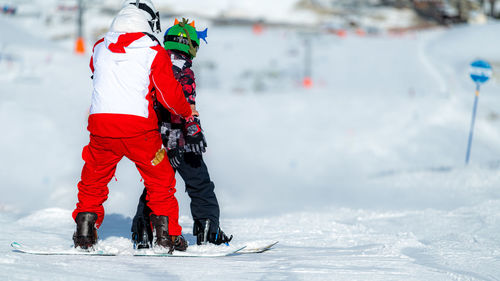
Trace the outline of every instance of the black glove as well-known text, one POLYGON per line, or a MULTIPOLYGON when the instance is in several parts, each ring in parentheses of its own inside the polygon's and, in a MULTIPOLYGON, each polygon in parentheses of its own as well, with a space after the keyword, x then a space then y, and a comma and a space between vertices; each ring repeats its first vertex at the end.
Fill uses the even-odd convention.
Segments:
POLYGON ((202 130, 198 118, 195 117, 188 120, 187 119, 184 127, 185 141, 186 151, 193 152, 200 155, 206 151, 207 144, 202 130))
POLYGON ((169 149, 167 153, 167 155, 169 159, 170 165, 171 163, 172 168, 176 169, 180 166, 182 157, 183 157, 183 152, 182 150, 178 148, 173 148, 175 149, 169 149))

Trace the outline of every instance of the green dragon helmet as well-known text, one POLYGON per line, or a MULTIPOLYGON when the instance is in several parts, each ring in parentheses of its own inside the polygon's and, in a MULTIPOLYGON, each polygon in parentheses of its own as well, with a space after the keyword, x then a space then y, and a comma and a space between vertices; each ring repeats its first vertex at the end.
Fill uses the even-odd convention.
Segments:
POLYGON ((188 23, 187 19, 183 18, 182 23, 175 19, 174 25, 167 30, 164 35, 164 45, 165 49, 170 50, 178 50, 183 52, 189 55, 193 58, 195 57, 200 45, 200 38, 206 42, 207 32, 207 28, 202 32, 197 32, 195 26, 195 22, 188 23))

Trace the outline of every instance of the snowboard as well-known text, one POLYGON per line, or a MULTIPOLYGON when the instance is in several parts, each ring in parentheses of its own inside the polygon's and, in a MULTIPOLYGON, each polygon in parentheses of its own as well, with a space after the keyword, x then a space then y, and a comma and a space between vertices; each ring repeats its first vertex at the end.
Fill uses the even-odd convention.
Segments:
POLYGON ((273 243, 267 244, 263 246, 246 246, 237 253, 240 254, 245 254, 258 253, 262 253, 271 250, 273 246, 274 246, 280 242, 278 241, 274 241, 273 243))
POLYGON ((235 250, 230 250, 222 246, 217 246, 209 245, 199 246, 195 245, 188 248, 186 252, 175 251, 171 254, 163 252, 158 252, 153 249, 144 249, 135 251, 134 256, 161 256, 196 257, 215 257, 235 255, 243 254, 247 254, 262 253, 270 250, 280 241, 275 241, 268 244, 253 246, 245 246, 238 248, 235 250))
POLYGON ((172 253, 168 253, 166 250, 148 249, 135 250, 133 255, 145 257, 145 256, 156 257, 219 257, 235 255, 239 254, 241 250, 245 249, 245 246, 238 248, 220 248, 213 247, 209 248, 197 246, 189 246, 186 251, 175 251, 172 253))
POLYGON ((22 244, 18 242, 11 242, 11 246, 15 251, 28 254, 39 255, 79 255, 102 256, 115 256, 116 254, 108 252, 101 250, 87 251, 79 249, 73 248, 58 249, 36 248, 30 247, 22 244))
MULTIPOLYGON (((236 248, 229 248, 218 246, 198 246, 196 245, 188 247, 187 251, 183 252, 179 251, 175 251, 172 253, 156 249, 149 249, 133 250, 133 256, 168 257, 219 257, 243 254, 262 253, 272 249, 279 241, 277 241, 261 246, 244 246, 236 248)), ((17 252, 35 255, 77 255, 100 256, 116 256, 121 254, 117 251, 107 251, 100 249, 89 251, 73 248, 61 248, 55 249, 38 247, 30 247, 18 242, 12 242, 11 247, 17 252)), ((127 253, 123 253, 120 255, 127 255, 127 253)))
MULTIPOLYGON (((217 257, 228 256, 238 254, 238 252, 245 248, 245 247, 227 249, 203 248, 199 249, 195 246, 188 248, 186 252, 176 251, 170 253, 156 249, 151 249, 133 250, 133 256, 145 256, 168 257, 217 257)), ((28 254, 39 255, 78 255, 101 256, 131 255, 126 253, 121 254, 117 251, 112 252, 99 249, 89 251, 73 248, 55 249, 30 247, 17 242, 12 242, 11 246, 15 251, 28 254)))

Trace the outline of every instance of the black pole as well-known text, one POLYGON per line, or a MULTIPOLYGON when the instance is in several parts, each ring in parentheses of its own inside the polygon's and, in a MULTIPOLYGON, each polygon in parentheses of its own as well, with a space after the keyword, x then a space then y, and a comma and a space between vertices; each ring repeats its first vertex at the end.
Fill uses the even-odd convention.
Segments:
POLYGON ((304 78, 309 78, 311 77, 312 67, 312 65, 311 67, 312 62, 311 45, 310 38, 307 34, 304 41, 304 52, 305 50, 304 59, 304 78))
POLYGON ((78 38, 82 38, 83 36, 83 32, 82 28, 83 22, 83 5, 82 1, 84 0, 78 0, 78 16, 77 21, 78 27, 77 34, 78 38))

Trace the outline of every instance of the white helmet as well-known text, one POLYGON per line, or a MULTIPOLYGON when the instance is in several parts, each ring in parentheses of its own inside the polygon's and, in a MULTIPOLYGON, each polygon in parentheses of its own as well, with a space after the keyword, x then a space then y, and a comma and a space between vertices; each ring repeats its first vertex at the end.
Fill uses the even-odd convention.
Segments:
MULTIPOLYGON (((161 32, 160 19, 159 13, 156 9, 151 0, 124 0, 122 6, 122 10, 128 10, 135 7, 141 11, 148 23, 150 27, 153 32, 157 33, 161 32)), ((129 11, 129 15, 130 13, 133 11, 129 11)))

